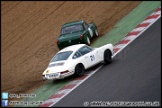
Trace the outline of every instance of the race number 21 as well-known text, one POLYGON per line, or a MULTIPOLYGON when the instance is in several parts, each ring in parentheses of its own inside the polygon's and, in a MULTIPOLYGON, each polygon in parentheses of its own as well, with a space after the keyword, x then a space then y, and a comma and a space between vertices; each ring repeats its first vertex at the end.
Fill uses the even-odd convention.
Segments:
POLYGON ((91 61, 95 60, 95 59, 94 55, 92 55, 90 56, 91 60, 91 61))

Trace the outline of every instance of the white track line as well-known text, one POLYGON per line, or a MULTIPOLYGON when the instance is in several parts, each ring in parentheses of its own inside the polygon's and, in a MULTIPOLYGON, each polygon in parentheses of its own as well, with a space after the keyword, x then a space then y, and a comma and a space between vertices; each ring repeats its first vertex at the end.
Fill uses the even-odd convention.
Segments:
MULTIPOLYGON (((115 48, 119 48, 119 50, 113 54, 112 58, 113 56, 113 58, 127 46, 132 42, 138 37, 145 31, 153 24, 161 17, 161 9, 159 13, 159 11, 155 12, 153 12, 150 16, 154 14, 160 14, 158 18, 148 19, 149 20, 145 19, 142 23, 139 24, 150 23, 148 26, 144 27, 137 27, 130 32, 130 33, 133 32, 139 31, 140 33, 137 35, 125 36, 119 43, 119 44, 115 45, 114 48, 115 50, 115 48), (122 40, 130 40, 128 43, 124 44, 120 44, 120 43, 122 40)), ((69 83, 68 85, 75 84, 77 85, 75 86, 74 87, 70 89, 66 89, 58 91, 56 94, 66 93, 61 97, 52 99, 49 99, 44 102, 45 104, 50 102, 54 102, 52 104, 47 107, 51 107, 58 102, 67 95, 81 84, 95 73, 102 67, 104 66, 102 65, 100 66, 95 70, 89 73, 84 79, 80 80, 76 81, 78 80, 75 80, 69 83)), ((161 8, 160 6, 159 8, 161 8)))
POLYGON ((100 69, 103 65, 97 68, 97 69, 92 72, 90 73, 92 74, 90 74, 84 79, 80 82, 73 88, 69 90, 66 94, 57 100, 57 102, 55 102, 48 107, 51 107, 58 102, 72 91, 76 88, 82 83, 90 77, 100 69))
POLYGON ((132 42, 138 37, 145 31, 153 24, 162 16, 160 15, 159 17, 150 24, 149 23, 149 27, 148 25, 145 29, 142 30, 144 31, 140 32, 137 36, 135 36, 134 40, 133 40, 129 42, 122 48, 117 51, 113 56, 114 57, 115 56, 122 50, 132 42))

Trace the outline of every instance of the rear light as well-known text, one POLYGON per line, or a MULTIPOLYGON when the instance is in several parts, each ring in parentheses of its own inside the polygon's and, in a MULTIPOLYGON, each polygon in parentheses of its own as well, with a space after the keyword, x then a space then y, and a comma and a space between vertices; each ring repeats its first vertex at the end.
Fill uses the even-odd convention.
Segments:
POLYGON ((70 71, 67 70, 59 73, 64 74, 70 71))
POLYGON ((57 41, 56 39, 56 43, 59 44, 60 44, 58 39, 57 41))
POLYGON ((84 35, 80 35, 80 39, 82 40, 83 36, 84 35))

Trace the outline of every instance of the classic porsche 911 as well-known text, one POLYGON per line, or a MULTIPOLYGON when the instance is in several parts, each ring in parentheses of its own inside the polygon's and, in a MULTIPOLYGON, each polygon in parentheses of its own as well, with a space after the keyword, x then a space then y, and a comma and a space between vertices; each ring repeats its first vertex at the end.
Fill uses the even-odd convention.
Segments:
POLYGON ((81 20, 79 21, 75 21, 67 23, 63 25, 61 30, 61 34, 56 41, 58 48, 61 49, 68 46, 76 44, 85 44, 90 45, 91 42, 90 41, 94 36, 98 36, 98 31, 96 25, 93 23, 87 24, 85 21, 81 20))
POLYGON ((113 49, 113 45, 111 44, 107 44, 98 48, 93 48, 85 44, 76 44, 78 45, 73 45, 65 48, 59 51, 51 60, 47 68, 43 73, 43 80, 47 79, 49 80, 62 79, 71 75, 81 76, 85 74, 85 70, 99 63, 104 61, 106 65, 112 62, 113 49))

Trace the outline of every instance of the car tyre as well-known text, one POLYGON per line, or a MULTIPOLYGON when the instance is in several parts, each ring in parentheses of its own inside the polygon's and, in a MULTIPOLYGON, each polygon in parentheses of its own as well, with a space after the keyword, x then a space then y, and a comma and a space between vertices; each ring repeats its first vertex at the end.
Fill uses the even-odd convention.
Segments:
POLYGON ((105 49, 104 56, 104 60, 105 64, 110 64, 112 61, 112 55, 111 51, 107 49, 106 51, 105 49))
POLYGON ((74 72, 75 76, 80 77, 78 76, 83 76, 85 73, 85 69, 83 65, 84 64, 77 64, 75 68, 75 74, 74 72))

